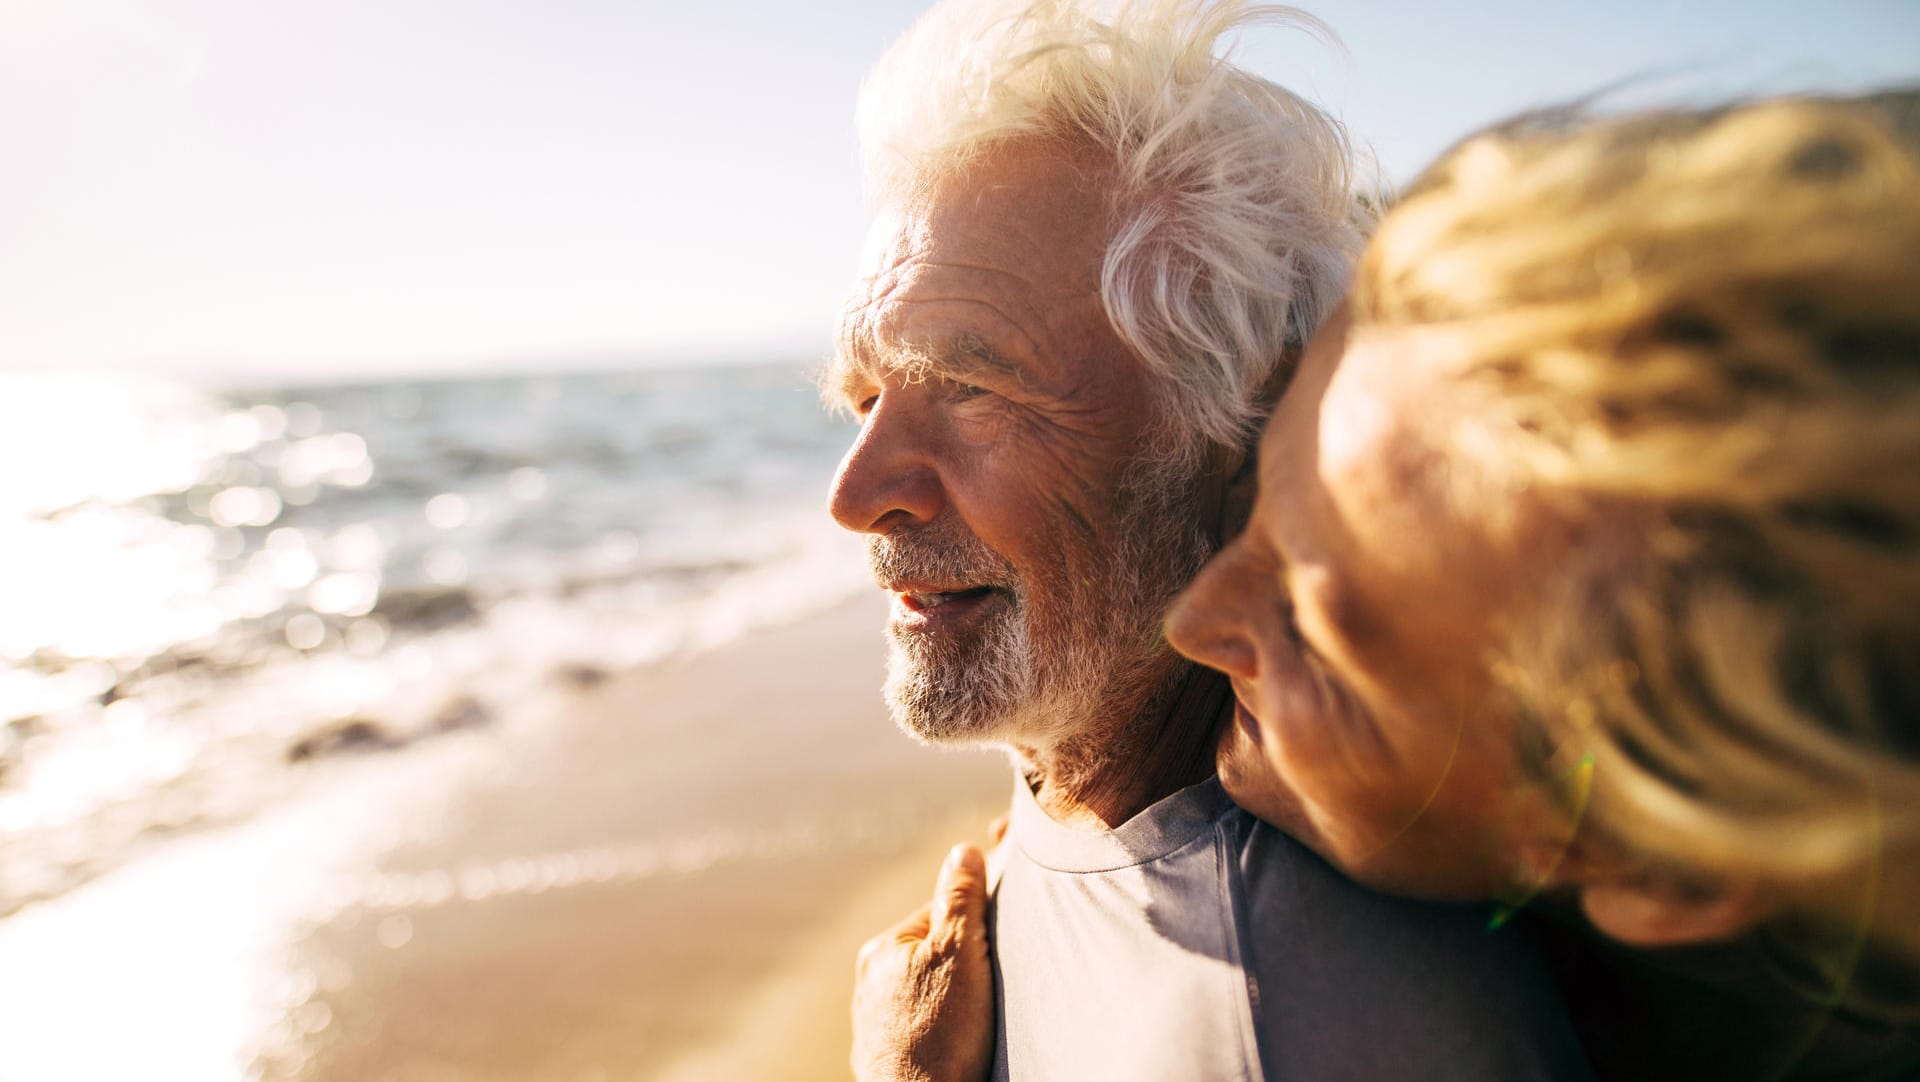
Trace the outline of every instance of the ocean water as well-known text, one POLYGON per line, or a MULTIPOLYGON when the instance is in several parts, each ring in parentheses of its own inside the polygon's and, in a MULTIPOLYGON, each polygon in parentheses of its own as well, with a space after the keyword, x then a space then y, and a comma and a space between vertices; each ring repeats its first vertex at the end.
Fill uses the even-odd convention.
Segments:
POLYGON ((827 607, 869 585, 857 543, 825 515, 826 484, 851 430, 825 412, 799 363, 606 373, 224 389, 126 377, 0 375, 0 661, 0 916, 56 895, 168 837, 255 814, 323 764, 377 760, 382 751, 510 724, 530 698, 827 607))

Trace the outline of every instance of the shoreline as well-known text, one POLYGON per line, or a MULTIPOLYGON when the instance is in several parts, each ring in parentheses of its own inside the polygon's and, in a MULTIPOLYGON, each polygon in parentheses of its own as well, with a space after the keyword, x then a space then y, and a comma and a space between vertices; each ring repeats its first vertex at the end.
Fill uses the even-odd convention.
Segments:
POLYGON ((560 689, 507 727, 451 737, 447 749, 411 749, 293 810, 174 844, 55 901, 0 922, 0 1009, 35 1039, 0 1049, 0 1077, 91 1078, 136 1063, 146 1076, 306 1080, 845 1078, 852 958, 859 943, 927 899, 939 859, 953 841, 980 837, 1005 800, 1006 766, 999 754, 943 752, 918 746, 894 729, 881 702, 881 601, 869 595, 708 650, 616 674, 590 688, 560 689))

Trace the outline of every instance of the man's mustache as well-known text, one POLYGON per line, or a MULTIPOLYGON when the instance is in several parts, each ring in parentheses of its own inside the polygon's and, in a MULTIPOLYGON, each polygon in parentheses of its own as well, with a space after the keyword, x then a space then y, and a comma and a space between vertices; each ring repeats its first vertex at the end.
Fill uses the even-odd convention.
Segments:
POLYGON ((868 540, 868 561, 873 574, 879 583, 918 582, 1017 589, 1021 578, 1006 558, 948 519, 937 523, 871 536, 868 540))

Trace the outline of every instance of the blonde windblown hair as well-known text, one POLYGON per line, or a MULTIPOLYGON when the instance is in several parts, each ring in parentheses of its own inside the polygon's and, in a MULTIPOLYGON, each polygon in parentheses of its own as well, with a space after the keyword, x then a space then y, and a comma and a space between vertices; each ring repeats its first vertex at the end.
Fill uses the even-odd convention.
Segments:
POLYGON ((1793 907, 1843 924, 1872 919, 1920 958, 1920 272, 1920 91, 1845 100, 1780 99, 1724 109, 1572 125, 1538 117, 1468 140, 1443 158, 1388 217, 1360 269, 1353 302, 1359 322, 1446 325, 1472 346, 1457 377, 1472 395, 1473 432, 1459 432, 1458 448, 1485 448, 1479 482, 1526 494, 1594 527, 1590 565, 1566 569, 1555 626, 1511 629, 1512 647, 1500 668, 1556 753, 1591 756, 1587 826, 1657 866, 1786 883, 1793 907))
POLYGON ((997 147, 1033 139, 1111 162, 1118 227, 1109 243, 1102 272, 1102 300, 1112 326, 1161 381, 1168 409, 1163 452, 1184 460, 1209 441, 1237 448, 1250 444, 1277 388, 1274 376, 1339 300, 1361 243, 1362 211, 1353 198, 1351 152, 1343 126, 1299 97, 1216 56, 1220 44, 1238 28, 1264 22, 1330 36, 1321 23, 1293 9, 1227 0, 1131 0, 1106 6, 1072 0, 947 0, 922 17, 883 57, 862 88, 858 114, 864 165, 871 193, 883 203, 920 194, 964 170, 997 147))

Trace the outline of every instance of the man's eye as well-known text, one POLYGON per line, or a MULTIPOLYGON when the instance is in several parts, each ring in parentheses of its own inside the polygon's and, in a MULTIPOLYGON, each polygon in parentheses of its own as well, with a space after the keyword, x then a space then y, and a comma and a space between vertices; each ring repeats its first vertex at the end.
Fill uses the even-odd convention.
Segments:
POLYGON ((855 412, 859 417, 864 417, 871 413, 878 401, 878 395, 870 395, 860 400, 855 407, 855 412))

